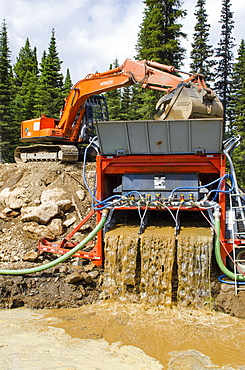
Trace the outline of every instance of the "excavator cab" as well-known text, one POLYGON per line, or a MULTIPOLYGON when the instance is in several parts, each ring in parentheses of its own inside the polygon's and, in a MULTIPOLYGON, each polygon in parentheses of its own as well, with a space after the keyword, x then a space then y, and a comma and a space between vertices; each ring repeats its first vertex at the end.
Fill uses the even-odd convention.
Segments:
POLYGON ((105 96, 103 95, 93 95, 86 100, 85 111, 82 122, 78 139, 79 142, 88 143, 90 137, 94 137, 96 134, 95 128, 95 124, 99 121, 109 121, 109 117, 107 105, 105 96))

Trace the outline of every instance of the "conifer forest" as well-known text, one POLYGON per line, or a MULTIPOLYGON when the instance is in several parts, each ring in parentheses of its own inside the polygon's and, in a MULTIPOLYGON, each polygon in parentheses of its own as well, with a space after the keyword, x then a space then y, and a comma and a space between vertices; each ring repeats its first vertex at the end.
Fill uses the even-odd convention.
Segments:
MULTIPOLYGON (((71 80, 70 70, 67 69, 65 76, 61 71, 62 61, 60 60, 56 37, 55 29, 51 29, 51 35, 47 50, 43 51, 40 62, 37 57, 37 48, 30 43, 31 34, 26 40, 15 61, 11 63, 11 51, 9 46, 8 27, 7 22, 3 19, 0 28, 0 163, 13 162, 14 149, 21 144, 19 140, 20 134, 20 125, 23 120, 39 117, 43 114, 58 119, 64 100, 73 84, 77 82, 71 80)), ((191 46, 189 72, 203 74, 208 85, 217 95, 223 104, 224 110, 225 138, 235 135, 240 135, 242 144, 234 151, 233 159, 238 179, 241 186, 245 186, 245 80, 245 39, 235 40, 233 36, 233 31, 236 26, 233 16, 231 0, 222 0, 221 14, 217 17, 220 24, 220 33, 217 37, 216 45, 209 44, 210 26, 206 9, 206 0, 196 0, 194 13, 195 21, 191 46), (237 45, 237 52, 235 57, 234 50, 237 45)), ((183 32, 183 21, 190 10, 185 9, 183 2, 179 0, 143 0, 144 10, 135 46, 135 59, 140 60, 146 59, 174 66, 178 69, 182 67, 187 56, 181 42, 189 36, 183 32)), ((105 94, 108 107, 110 120, 125 120, 154 119, 156 114, 155 106, 162 93, 143 88, 137 84, 132 86, 110 91, 105 94)), ((116 58, 112 61, 108 61, 108 70, 117 67, 120 62, 116 58)))

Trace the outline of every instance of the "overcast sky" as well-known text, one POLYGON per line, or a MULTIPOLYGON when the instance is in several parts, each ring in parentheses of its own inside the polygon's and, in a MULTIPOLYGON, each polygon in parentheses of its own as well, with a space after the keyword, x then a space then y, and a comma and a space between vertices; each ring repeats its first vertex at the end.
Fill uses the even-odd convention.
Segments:
MULTIPOLYGON (((143 18, 143 0, 8 0, 0 0, 0 6, 1 20, 6 19, 10 48, 12 53, 11 58, 14 63, 21 47, 25 45, 25 39, 29 38, 32 47, 37 46, 39 62, 44 50, 48 50, 52 27, 55 30, 59 56, 63 62, 62 71, 64 75, 68 67, 74 83, 83 78, 89 73, 100 72, 108 70, 110 64, 116 57, 121 65, 126 58, 134 58, 138 31, 143 18)), ((210 34, 210 44, 216 45, 220 38, 220 26, 219 22, 221 13, 222 0, 206 0, 206 8, 209 15, 208 21, 211 25, 210 34)), ((244 32, 245 0, 231 0, 231 9, 234 13, 235 26, 233 32, 237 45, 245 36, 244 32)), ((188 34, 188 41, 184 41, 182 45, 186 48, 188 57, 196 19, 193 14, 197 0, 183 0, 183 8, 189 13, 183 22, 184 26, 183 31, 188 34)), ((188 61, 186 61, 184 69, 188 71, 188 61)))

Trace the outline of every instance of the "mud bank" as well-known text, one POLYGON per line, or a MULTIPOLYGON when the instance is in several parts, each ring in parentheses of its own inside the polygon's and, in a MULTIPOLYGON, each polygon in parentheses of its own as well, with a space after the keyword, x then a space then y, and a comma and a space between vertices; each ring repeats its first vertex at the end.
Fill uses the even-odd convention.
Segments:
POLYGON ((35 369, 39 370, 52 369, 78 369, 93 370, 97 369, 154 370, 166 369, 171 370, 202 370, 206 369, 239 370, 245 370, 245 363, 243 349, 245 326, 244 320, 233 318, 228 315, 207 310, 148 308, 144 305, 132 304, 105 303, 91 305, 74 309, 44 310, 31 310, 23 308, 1 311, 0 354, 1 362, 0 366, 2 370, 13 369, 35 369))

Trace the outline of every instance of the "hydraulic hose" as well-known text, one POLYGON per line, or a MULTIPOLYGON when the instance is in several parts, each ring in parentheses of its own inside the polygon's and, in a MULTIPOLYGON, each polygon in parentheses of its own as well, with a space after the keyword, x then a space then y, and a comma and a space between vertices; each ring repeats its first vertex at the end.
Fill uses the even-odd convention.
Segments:
POLYGON ((0 274, 5 275, 22 275, 34 273, 42 271, 55 266, 65 261, 69 258, 88 243, 98 232, 104 225, 106 221, 108 213, 108 209, 104 209, 102 213, 102 217, 100 221, 87 237, 65 254, 54 260, 46 264, 31 268, 25 269, 16 269, 18 270, 6 269, 0 270, 0 274))
POLYGON ((235 274, 229 270, 227 269, 222 260, 220 249, 220 214, 219 210, 215 210, 214 214, 214 218, 215 238, 215 255, 217 263, 221 271, 228 277, 234 280, 241 281, 245 281, 245 275, 241 275, 235 276, 235 274))

